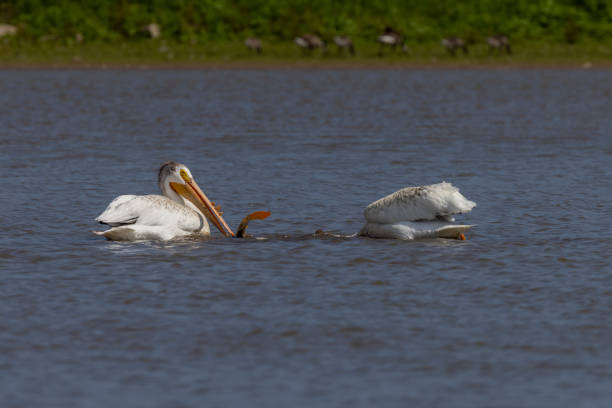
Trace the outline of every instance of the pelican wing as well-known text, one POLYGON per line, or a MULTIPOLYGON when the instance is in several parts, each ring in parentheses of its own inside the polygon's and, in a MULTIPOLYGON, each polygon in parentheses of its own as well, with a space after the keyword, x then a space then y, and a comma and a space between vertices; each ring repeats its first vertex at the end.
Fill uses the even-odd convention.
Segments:
POLYGON ((138 196, 132 195, 122 195, 115 198, 107 207, 104 212, 97 217, 94 221, 114 227, 136 223, 138 218, 138 214, 133 205, 129 204, 138 196))
POLYGON ((184 205, 179 204, 166 197, 158 195, 147 195, 143 196, 127 195, 123 195, 114 199, 108 206, 103 213, 96 218, 96 221, 114 227, 136 224, 142 226, 170 226, 177 227, 183 231, 190 231, 194 232, 199 231, 203 228, 205 221, 199 214, 184 205))
POLYGON ((365 218, 368 223, 389 224, 405 221, 416 221, 441 219, 451 221, 454 214, 469 212, 477 204, 465 198, 451 183, 442 182, 437 184, 415 187, 407 187, 380 199, 368 205, 364 211, 365 218))

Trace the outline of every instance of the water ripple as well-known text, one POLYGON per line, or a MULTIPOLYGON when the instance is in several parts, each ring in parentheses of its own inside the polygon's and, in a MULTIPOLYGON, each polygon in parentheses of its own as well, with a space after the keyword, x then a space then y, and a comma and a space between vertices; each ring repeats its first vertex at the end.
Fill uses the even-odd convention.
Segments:
POLYGON ((7 379, 0 388, 5 406, 323 406, 607 406, 610 397, 610 300, 612 238, 610 232, 612 185, 609 97, 612 87, 608 71, 402 71, 299 71, 41 71, 0 71, 0 103, 3 107, 2 159, 6 194, 0 195, 0 293, 4 315, 0 325, 0 369, 7 379), (270 210, 273 216, 248 228, 254 239, 184 239, 171 242, 111 243, 93 235, 94 218, 115 195, 156 193, 156 167, 168 158, 187 163, 203 189, 222 206, 232 227, 253 210, 270 210), (464 241, 438 239, 409 242, 358 237, 364 205, 403 186, 431 183, 450 180, 479 205, 459 221, 477 225, 464 241))

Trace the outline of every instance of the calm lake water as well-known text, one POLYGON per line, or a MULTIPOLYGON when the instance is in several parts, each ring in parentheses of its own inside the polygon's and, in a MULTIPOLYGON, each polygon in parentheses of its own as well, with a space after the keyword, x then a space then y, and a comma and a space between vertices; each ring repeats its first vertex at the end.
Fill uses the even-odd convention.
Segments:
POLYGON ((609 407, 612 393, 612 71, 576 70, 382 70, 146 71, 90 70, 82 71, 0 71, 0 151, 3 187, 0 201, 0 398, 3 407, 196 407, 229 406, 609 407), (226 221, 234 228, 249 211, 270 210, 270 219, 252 222, 248 232, 268 240, 212 239, 160 243, 112 243, 92 234, 94 219, 116 195, 157 193, 156 170, 166 159, 186 163, 206 194, 224 207, 226 221), (405 186, 445 181, 451 182, 479 206, 457 220, 477 225, 466 241, 432 240, 410 242, 314 235, 317 229, 345 235, 357 232, 363 224, 362 209, 370 202, 405 186))

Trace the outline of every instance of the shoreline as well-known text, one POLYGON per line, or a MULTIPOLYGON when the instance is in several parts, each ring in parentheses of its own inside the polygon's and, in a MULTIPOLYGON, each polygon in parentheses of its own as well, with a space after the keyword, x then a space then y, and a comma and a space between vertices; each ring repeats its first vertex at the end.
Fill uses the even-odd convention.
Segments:
POLYGON ((590 42, 578 45, 516 42, 513 55, 491 55, 487 47, 482 44, 471 46, 469 55, 450 56, 438 43, 413 44, 407 53, 392 52, 387 50, 380 56, 381 50, 375 43, 356 43, 357 49, 355 56, 341 55, 333 49, 323 56, 318 50, 306 55, 290 43, 269 43, 261 56, 250 52, 240 42, 221 42, 205 44, 188 44, 167 42, 163 40, 110 43, 90 43, 75 45, 64 45, 56 43, 38 44, 27 42, 0 42, 0 69, 115 69, 204 70, 227 69, 255 70, 294 69, 337 69, 341 70, 360 69, 404 69, 421 70, 434 69, 582 69, 586 68, 612 69, 612 45, 590 42))
POLYGON ((223 61, 216 60, 206 61, 163 61, 123 62, 117 61, 99 62, 66 61, 50 62, 32 62, 0 61, 0 70, 130 70, 282 70, 439 70, 504 70, 508 69, 519 70, 542 69, 584 69, 607 70, 612 69, 612 60, 593 61, 583 60, 472 60, 410 60, 406 61, 396 60, 352 60, 344 59, 314 60, 277 59, 256 60, 251 59, 223 61))

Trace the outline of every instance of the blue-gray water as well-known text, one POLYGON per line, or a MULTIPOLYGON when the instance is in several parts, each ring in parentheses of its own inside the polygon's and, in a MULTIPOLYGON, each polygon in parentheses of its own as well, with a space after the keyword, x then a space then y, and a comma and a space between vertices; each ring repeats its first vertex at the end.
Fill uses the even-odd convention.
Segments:
POLYGON ((2 191, 0 198, 0 398, 3 407, 47 406, 58 407, 301 406, 608 407, 612 398, 612 71, 573 70, 347 71, 302 70, 276 71, 89 71, 0 71, 0 147, 2 191), (116 195, 157 193, 156 172, 161 162, 172 159, 188 165, 202 189, 223 207, 227 222, 235 228, 243 216, 254 210, 271 210, 270 219, 253 222, 248 231, 268 241, 215 238, 210 240, 161 243, 112 243, 92 234, 94 219, 116 195), (345 234, 359 231, 363 206, 404 186, 444 181, 450 181, 479 206, 458 221, 478 225, 463 241, 433 240, 410 242, 356 238, 313 237, 317 229, 345 234))

